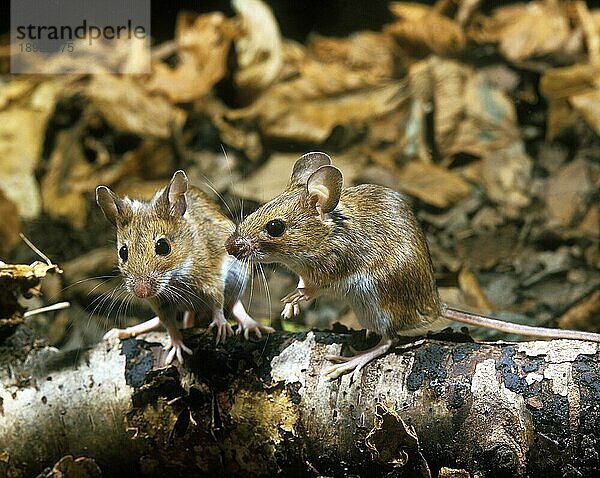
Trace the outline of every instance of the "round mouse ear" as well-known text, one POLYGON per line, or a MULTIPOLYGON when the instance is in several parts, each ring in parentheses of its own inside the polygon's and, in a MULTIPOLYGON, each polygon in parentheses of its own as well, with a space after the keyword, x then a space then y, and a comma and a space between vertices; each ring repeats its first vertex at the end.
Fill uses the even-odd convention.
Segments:
POLYGON ((311 174, 307 182, 307 189, 310 206, 315 207, 322 217, 326 213, 333 211, 339 202, 343 185, 343 176, 340 170, 333 166, 328 165, 321 167, 311 174))
POLYGON ((106 186, 98 186, 96 189, 96 201, 106 217, 112 224, 116 226, 118 220, 122 221, 130 215, 131 211, 131 207, 126 201, 119 197, 106 186))
POLYGON ((181 217, 185 213, 187 206, 185 195, 188 189, 188 178, 183 170, 179 170, 174 173, 172 178, 168 185, 159 199, 157 204, 165 215, 176 217, 181 217))
POLYGON ((309 152, 299 158, 294 165, 290 181, 289 183, 306 184, 310 176, 318 169, 323 166, 329 165, 332 163, 330 156, 322 152, 309 152))

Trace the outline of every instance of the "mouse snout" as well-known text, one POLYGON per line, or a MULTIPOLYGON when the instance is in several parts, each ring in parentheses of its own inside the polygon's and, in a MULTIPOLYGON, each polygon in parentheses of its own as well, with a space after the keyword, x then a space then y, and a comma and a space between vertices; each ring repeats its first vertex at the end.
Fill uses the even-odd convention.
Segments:
POLYGON ((136 296, 140 298, 147 298, 154 295, 154 289, 153 285, 150 280, 138 280, 133 287, 133 291, 136 296))
POLYGON ((237 235, 233 235, 229 237, 225 243, 225 247, 228 253, 229 254, 239 259, 244 257, 247 255, 249 248, 247 242, 243 237, 237 235))
POLYGON ((238 257, 238 256, 240 252, 240 247, 238 243, 237 237, 233 236, 232 236, 227 239, 225 243, 225 247, 228 253, 229 254, 233 256, 238 257))

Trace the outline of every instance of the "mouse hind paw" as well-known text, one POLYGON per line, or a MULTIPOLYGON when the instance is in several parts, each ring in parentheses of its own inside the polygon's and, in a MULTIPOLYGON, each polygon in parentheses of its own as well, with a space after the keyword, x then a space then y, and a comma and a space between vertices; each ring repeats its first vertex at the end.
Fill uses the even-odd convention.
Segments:
POLYGON ((169 345, 165 346, 165 350, 169 352, 165 360, 165 366, 171 363, 176 356, 179 362, 179 363, 183 363, 184 359, 183 356, 183 352, 192 355, 193 353, 191 349, 186 346, 181 338, 171 338, 169 345))
POLYGON ((326 368, 323 372, 326 377, 333 380, 345 374, 352 373, 352 381, 356 380, 360 371, 366 365, 377 358, 385 354, 393 342, 388 339, 382 339, 379 344, 372 348, 365 351, 360 352, 353 356, 347 357, 335 355, 327 355, 325 359, 335 364, 326 368))
POLYGON ((275 331, 272 327, 261 324, 252 318, 246 311, 241 301, 237 301, 232 308, 232 313, 238 324, 236 331, 237 336, 243 333, 243 335, 246 340, 250 340, 252 333, 258 339, 260 340, 264 334, 269 334, 275 331))

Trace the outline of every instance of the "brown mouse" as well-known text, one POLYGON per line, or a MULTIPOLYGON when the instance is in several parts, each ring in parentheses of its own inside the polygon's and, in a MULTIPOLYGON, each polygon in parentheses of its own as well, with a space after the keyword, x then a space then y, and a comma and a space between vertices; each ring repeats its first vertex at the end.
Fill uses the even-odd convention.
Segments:
POLYGON ((223 243, 235 229, 234 223, 221 213, 217 205, 201 190, 189 185, 184 171, 176 171, 167 187, 158 191, 150 201, 140 201, 118 196, 105 186, 97 186, 96 199, 105 216, 116 228, 119 265, 128 292, 148 301, 157 317, 138 325, 125 329, 112 329, 103 338, 127 338, 155 329, 162 323, 170 336, 169 353, 164 361, 169 364, 175 356, 182 362, 184 353, 193 354, 184 344, 176 322, 177 313, 184 312, 184 327, 193 325, 194 311, 209 308, 213 318, 209 328, 215 328, 217 344, 233 332, 224 315, 230 313, 238 323, 237 333, 243 333, 247 340, 252 332, 259 338, 265 333, 273 332, 272 328, 258 323, 248 315, 240 299, 249 277, 248 266, 227 254, 223 243))
POLYGON ((327 356, 335 364, 324 371, 331 379, 352 371, 356 373, 369 362, 385 353, 399 335, 416 335, 441 328, 449 319, 472 325, 535 337, 600 341, 600 334, 519 325, 449 308, 440 301, 435 281, 430 253, 423 233, 410 206, 400 193, 384 187, 366 184, 344 189, 341 171, 331 165, 330 157, 324 153, 314 152, 302 156, 295 164, 287 189, 244 219, 226 243, 227 251, 239 259, 265 263, 276 262, 284 264, 299 276, 298 289, 281 300, 286 304, 281 314, 287 318, 299 313, 298 303, 325 294, 346 300, 352 307, 361 325, 383 337, 377 346, 351 357, 327 356))

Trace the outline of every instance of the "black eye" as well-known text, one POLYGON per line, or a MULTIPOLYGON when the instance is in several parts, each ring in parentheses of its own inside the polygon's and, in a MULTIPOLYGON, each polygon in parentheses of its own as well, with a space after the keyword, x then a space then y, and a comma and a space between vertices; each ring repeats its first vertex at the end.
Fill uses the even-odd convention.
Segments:
POLYGON ((122 245, 119 250, 119 253, 118 251, 119 256, 123 262, 126 262, 128 258, 128 249, 127 245, 122 245))
POLYGON ((277 237, 281 236, 284 232, 286 228, 285 224, 282 220, 276 219, 268 222, 265 227, 265 231, 272 237, 277 237))
POLYGON ((164 256, 168 255, 171 251, 171 247, 169 243, 166 239, 162 238, 156 241, 155 246, 155 251, 157 255, 164 256))

